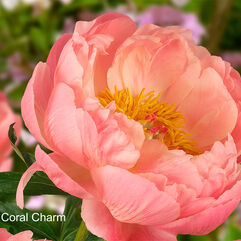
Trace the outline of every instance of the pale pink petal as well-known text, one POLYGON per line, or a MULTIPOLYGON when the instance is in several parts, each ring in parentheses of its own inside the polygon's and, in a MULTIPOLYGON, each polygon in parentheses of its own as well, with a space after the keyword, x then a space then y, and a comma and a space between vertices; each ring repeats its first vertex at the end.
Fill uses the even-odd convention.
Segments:
POLYGON ((122 222, 149 225, 160 224, 172 221, 179 216, 179 205, 169 196, 165 193, 157 189, 155 185, 146 179, 119 168, 110 166, 107 166, 92 170, 92 177, 99 192, 100 198, 102 201, 108 208, 113 216, 118 220, 122 222))
POLYGON ((48 137, 56 148, 58 149, 58 151, 77 163, 82 163, 82 142, 79 130, 78 128, 75 102, 75 97, 72 89, 64 83, 59 83, 54 89, 51 95, 48 107, 46 111, 45 120, 45 130, 48 135, 48 137))

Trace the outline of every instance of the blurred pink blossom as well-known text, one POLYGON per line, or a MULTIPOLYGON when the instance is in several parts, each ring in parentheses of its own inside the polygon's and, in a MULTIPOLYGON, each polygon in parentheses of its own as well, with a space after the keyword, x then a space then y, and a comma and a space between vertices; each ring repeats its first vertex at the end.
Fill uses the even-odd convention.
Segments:
POLYGON ((141 26, 147 24, 154 24, 165 27, 168 26, 174 25, 178 25, 181 27, 191 30, 192 32, 193 37, 196 43, 200 42, 202 37, 205 33, 205 29, 204 28, 194 13, 185 13, 178 10, 174 8, 167 6, 152 6, 145 11, 136 18, 136 20, 139 26, 141 26))
POLYGON ((222 58, 227 61, 230 62, 233 67, 240 67, 241 65, 241 52, 225 52, 221 54, 222 58))
POLYGON ((26 204, 26 208, 32 210, 39 210, 44 208, 44 207, 57 212, 57 213, 62 214, 64 210, 65 204, 65 198, 61 196, 45 195, 41 195, 39 196, 33 196, 30 198, 26 204))

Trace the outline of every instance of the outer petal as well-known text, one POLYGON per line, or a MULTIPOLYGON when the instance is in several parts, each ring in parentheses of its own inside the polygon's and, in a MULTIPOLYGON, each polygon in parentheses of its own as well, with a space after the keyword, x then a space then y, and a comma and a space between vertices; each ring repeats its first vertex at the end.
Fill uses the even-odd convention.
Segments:
POLYGON ((36 149, 36 162, 30 166, 27 170, 23 175, 20 181, 18 186, 16 199, 17 201, 17 205, 22 209, 24 204, 23 201, 23 191, 27 183, 30 179, 33 174, 37 171, 44 171, 57 187, 70 194, 77 197, 82 198, 86 198, 91 196, 87 192, 81 185, 82 184, 84 185, 89 182, 88 175, 82 168, 73 163, 67 161, 66 159, 62 158, 60 163, 58 157, 52 154, 51 157, 41 150, 39 146, 36 149), (68 175, 71 173, 71 176, 68 175), (72 171, 75 170, 75 172, 72 171))
POLYGON ((161 227, 170 232, 173 232, 177 234, 185 234, 204 235, 210 232, 222 224, 233 211, 236 207, 240 201, 241 195, 241 181, 238 181, 232 188, 217 199, 217 201, 213 203, 213 205, 201 212, 191 216, 182 219, 178 219, 178 220, 166 225, 164 225, 161 227))
POLYGON ((162 240, 169 241, 176 241, 175 235, 154 227, 150 226, 146 226, 131 224, 121 223, 113 218, 113 217, 107 208, 100 202, 93 200, 83 200, 82 206, 82 210, 81 215, 86 224, 88 231, 89 229, 92 233, 109 241, 158 241, 162 240), (103 217, 100 220, 99 217, 103 217))
POLYGON ((63 34, 55 43, 51 49, 47 60, 47 64, 50 68, 51 76, 52 81, 53 79, 55 70, 61 53, 64 47, 69 40, 72 36, 72 34, 63 34))
POLYGON ((75 102, 75 97, 72 89, 64 83, 59 83, 54 89, 51 95, 48 107, 46 111, 45 122, 45 130, 48 134, 48 138, 52 143, 56 148, 57 146, 58 151, 77 163, 81 163, 82 158, 82 142, 80 134, 77 123, 76 109, 75 102))
POLYGON ((43 63, 39 63, 36 67, 34 71, 33 75, 29 82, 24 94, 21 104, 21 109, 23 118, 26 125, 29 130, 38 141, 48 148, 51 149, 49 145, 46 141, 43 127, 44 115, 45 111, 51 91, 51 85, 50 74, 49 69, 47 65, 43 63))
POLYGON ((100 198, 110 211, 113 216, 118 220, 122 222, 132 223, 146 225, 155 225, 170 222, 179 216, 179 205, 169 196, 165 193, 157 189, 155 185, 146 179, 120 168, 109 166, 104 167, 92 170, 92 177, 99 192, 100 198))

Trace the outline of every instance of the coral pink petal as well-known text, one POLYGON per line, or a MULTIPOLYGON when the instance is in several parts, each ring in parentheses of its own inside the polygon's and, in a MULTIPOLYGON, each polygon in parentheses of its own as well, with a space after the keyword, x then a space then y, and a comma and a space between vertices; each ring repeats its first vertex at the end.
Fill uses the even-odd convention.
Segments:
POLYGON ((153 57, 147 78, 144 87, 147 87, 150 91, 154 90, 158 92, 163 92, 173 83, 177 80, 184 71, 186 67, 187 61, 187 55, 184 43, 181 40, 175 39, 163 47, 159 49, 153 57))
MULTIPOLYGON (((86 67, 88 59, 84 57, 84 60, 85 64, 81 63, 78 61, 78 57, 75 52, 74 47, 72 39, 71 41, 68 41, 63 49, 59 58, 55 73, 54 79, 55 85, 62 82, 68 85, 74 90, 76 97, 77 98, 79 94, 80 96, 82 91, 81 89, 83 84, 83 76, 84 70, 86 67)), ((87 53, 78 53, 82 56, 88 55, 88 51, 87 53)), ((83 49, 87 51, 85 48, 83 49)))
POLYGON ((123 229, 122 224, 115 219, 113 217, 110 212, 104 204, 96 200, 92 199, 88 200, 84 199, 82 203, 81 211, 81 215, 85 223, 88 230, 92 233, 106 240, 111 241, 126 241, 127 239, 125 234, 122 229, 123 229))
POLYGON ((227 136, 227 133, 231 133, 234 128, 237 120, 238 111, 235 103, 226 88, 224 88, 223 82, 219 75, 212 68, 206 68, 203 72, 200 78, 200 81, 196 82, 194 87, 189 95, 184 99, 182 104, 177 109, 183 113, 187 122, 186 127, 187 125, 188 132, 192 134, 192 139, 197 141, 197 147, 204 148, 210 145, 216 141, 221 140, 227 136))
POLYGON ((88 168, 109 165, 118 166, 127 169, 134 166, 139 157, 139 150, 144 138, 143 130, 139 123, 137 124, 134 120, 125 119, 123 113, 121 116, 113 115, 110 110, 102 107, 96 100, 89 98, 85 104, 83 109, 77 109, 77 116, 78 124, 83 142, 83 149, 86 157, 84 166, 88 168), (135 133, 138 140, 133 137, 132 133, 135 133), (128 125, 132 129, 128 130, 128 125), (138 147, 133 144, 139 145, 138 147))
POLYGON ((241 181, 238 181, 232 188, 226 192, 221 196, 208 208, 203 211, 191 216, 184 218, 178 220, 168 224, 161 226, 166 230, 178 234, 187 234, 200 235, 204 235, 210 232, 222 224, 233 211, 237 206, 240 200, 241 196, 241 181))
POLYGON ((117 167, 105 166, 106 167, 97 168, 92 170, 92 177, 100 194, 100 198, 110 211, 113 216, 118 220, 122 222, 149 225, 156 225, 172 221, 179 216, 179 206, 172 197, 163 192, 158 190, 155 185, 148 180, 139 176, 133 174, 126 170, 117 167))
POLYGON ((32 176, 36 171, 42 171, 46 173, 51 180, 57 187, 70 194, 77 197, 82 198, 86 198, 90 196, 83 187, 82 188, 78 182, 82 177, 83 183, 88 183, 88 177, 85 173, 81 168, 77 168, 77 165, 74 166, 76 172, 72 174, 73 178, 68 175, 70 170, 74 169, 73 167, 69 167, 66 171, 67 173, 60 168, 64 168, 72 162, 67 163, 64 158, 62 161, 61 166, 58 165, 59 159, 55 160, 51 159, 51 157, 56 157, 55 155, 50 156, 41 150, 39 146, 37 146, 36 151, 36 162, 31 165, 23 175, 19 183, 17 190, 16 201, 17 199, 17 205, 22 209, 24 205, 23 195, 23 191, 26 185, 32 176), (75 174, 79 171, 80 176, 78 180, 77 174, 75 174))
POLYGON ((0 172, 6 172, 11 171, 13 163, 12 159, 11 158, 7 158, 9 159, 6 159, 0 162, 0 172))
POLYGON ((230 67, 228 63, 226 63, 226 73, 227 77, 224 80, 225 85, 235 101, 237 105, 238 111, 238 117, 236 125, 232 133, 231 133, 235 141, 236 146, 238 150, 239 156, 241 153, 241 140, 240 136, 241 128, 241 78, 239 73, 235 70, 230 67))
POLYGON ((101 34, 110 35, 113 39, 112 43, 110 45, 106 50, 107 54, 105 55, 97 55, 94 68, 95 73, 94 77, 95 93, 98 94, 99 92, 107 87, 106 76, 107 78, 107 72, 112 63, 115 53, 117 49, 122 43, 126 38, 133 34, 136 29, 136 26, 134 22, 128 17, 123 15, 118 14, 110 15, 115 18, 111 19, 113 20, 107 22, 99 27, 99 31, 101 34))
POLYGON ((167 232, 155 227, 132 224, 121 223, 115 219, 113 217, 109 211, 104 204, 98 201, 94 200, 83 200, 82 206, 82 210, 81 215, 86 225, 88 230, 92 233, 106 240, 111 241, 158 241, 162 240, 169 241, 176 241, 175 235, 167 232), (100 220, 99 217, 103 217, 100 220))
POLYGON ((1 241, 8 241, 6 240, 12 236, 9 232, 6 232, 8 231, 4 228, 0 228, 0 237, 1 241))
POLYGON ((39 63, 36 67, 34 71, 33 75, 29 82, 22 99, 21 105, 22 115, 25 123, 27 127, 34 137, 41 143, 48 148, 51 149, 47 143, 44 137, 43 125, 43 121, 45 109, 47 104, 51 89, 49 89, 50 85, 49 74, 49 70, 47 65, 43 63, 39 63), (36 98, 36 86, 39 88, 37 92, 40 91, 37 95, 42 101, 42 102, 36 98), (40 86, 44 83, 44 85, 40 86))
POLYGON ((128 239, 128 241, 165 241, 177 241, 176 236, 177 235, 168 232, 156 227, 152 226, 139 226, 139 225, 134 228, 132 233, 128 239))
POLYGON ((51 49, 49 55, 47 59, 47 64, 50 68, 51 75, 51 79, 53 79, 56 67, 61 53, 65 45, 70 39, 72 36, 72 34, 63 34, 55 43, 51 49))
POLYGON ((147 172, 151 172, 165 176, 171 183, 184 184, 189 188, 191 188, 197 192, 195 193, 200 193, 203 186, 201 178, 198 172, 198 170, 194 164, 191 160, 191 156, 180 150, 171 150, 173 151, 168 150, 166 146, 160 141, 156 140, 146 140, 141 151, 141 155, 139 160, 137 164, 134 169, 134 172, 141 173, 147 172), (183 170, 185 170, 185 175, 183 175, 183 170))
POLYGON ((30 231, 26 231, 19 233, 10 237, 7 241, 32 241, 32 239, 33 233, 30 231))
POLYGON ((36 171, 42 171, 41 167, 39 166, 37 162, 35 162, 28 168, 21 178, 19 183, 18 186, 16 194, 16 200, 17 206, 23 209, 24 205, 24 201, 23 192, 25 187, 32 176, 36 171))
POLYGON ((64 83, 59 83, 55 88, 52 93, 50 101, 48 107, 46 111, 45 122, 45 129, 47 134, 53 145, 57 147, 59 152, 65 154, 69 158, 80 164, 83 157, 82 156, 82 142, 77 122, 76 115, 75 97, 72 89, 64 83))
POLYGON ((148 62, 150 62, 151 55, 147 47, 143 43, 141 46, 137 45, 138 46, 132 45, 125 48, 120 48, 117 53, 114 60, 112 65, 108 71, 107 78, 108 87, 113 94, 116 86, 118 90, 124 89, 128 87, 133 96, 134 95, 139 94, 143 88, 147 88, 149 91, 149 87, 143 85, 145 84, 146 70, 148 67, 148 62), (129 67, 132 66, 132 68, 129 67))

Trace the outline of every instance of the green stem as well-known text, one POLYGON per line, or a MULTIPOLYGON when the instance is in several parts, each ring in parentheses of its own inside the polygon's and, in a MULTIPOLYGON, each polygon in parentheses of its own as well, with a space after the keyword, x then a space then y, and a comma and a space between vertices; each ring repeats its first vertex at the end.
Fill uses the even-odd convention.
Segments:
POLYGON ((82 221, 79 228, 75 238, 74 241, 85 241, 88 235, 88 231, 84 222, 82 221))
POLYGON ((216 54, 217 53, 219 49, 219 45, 227 25, 232 6, 233 0, 213 0, 214 8, 214 12, 212 18, 212 20, 210 24, 208 34, 209 34, 208 38, 207 47, 212 54, 216 54))

